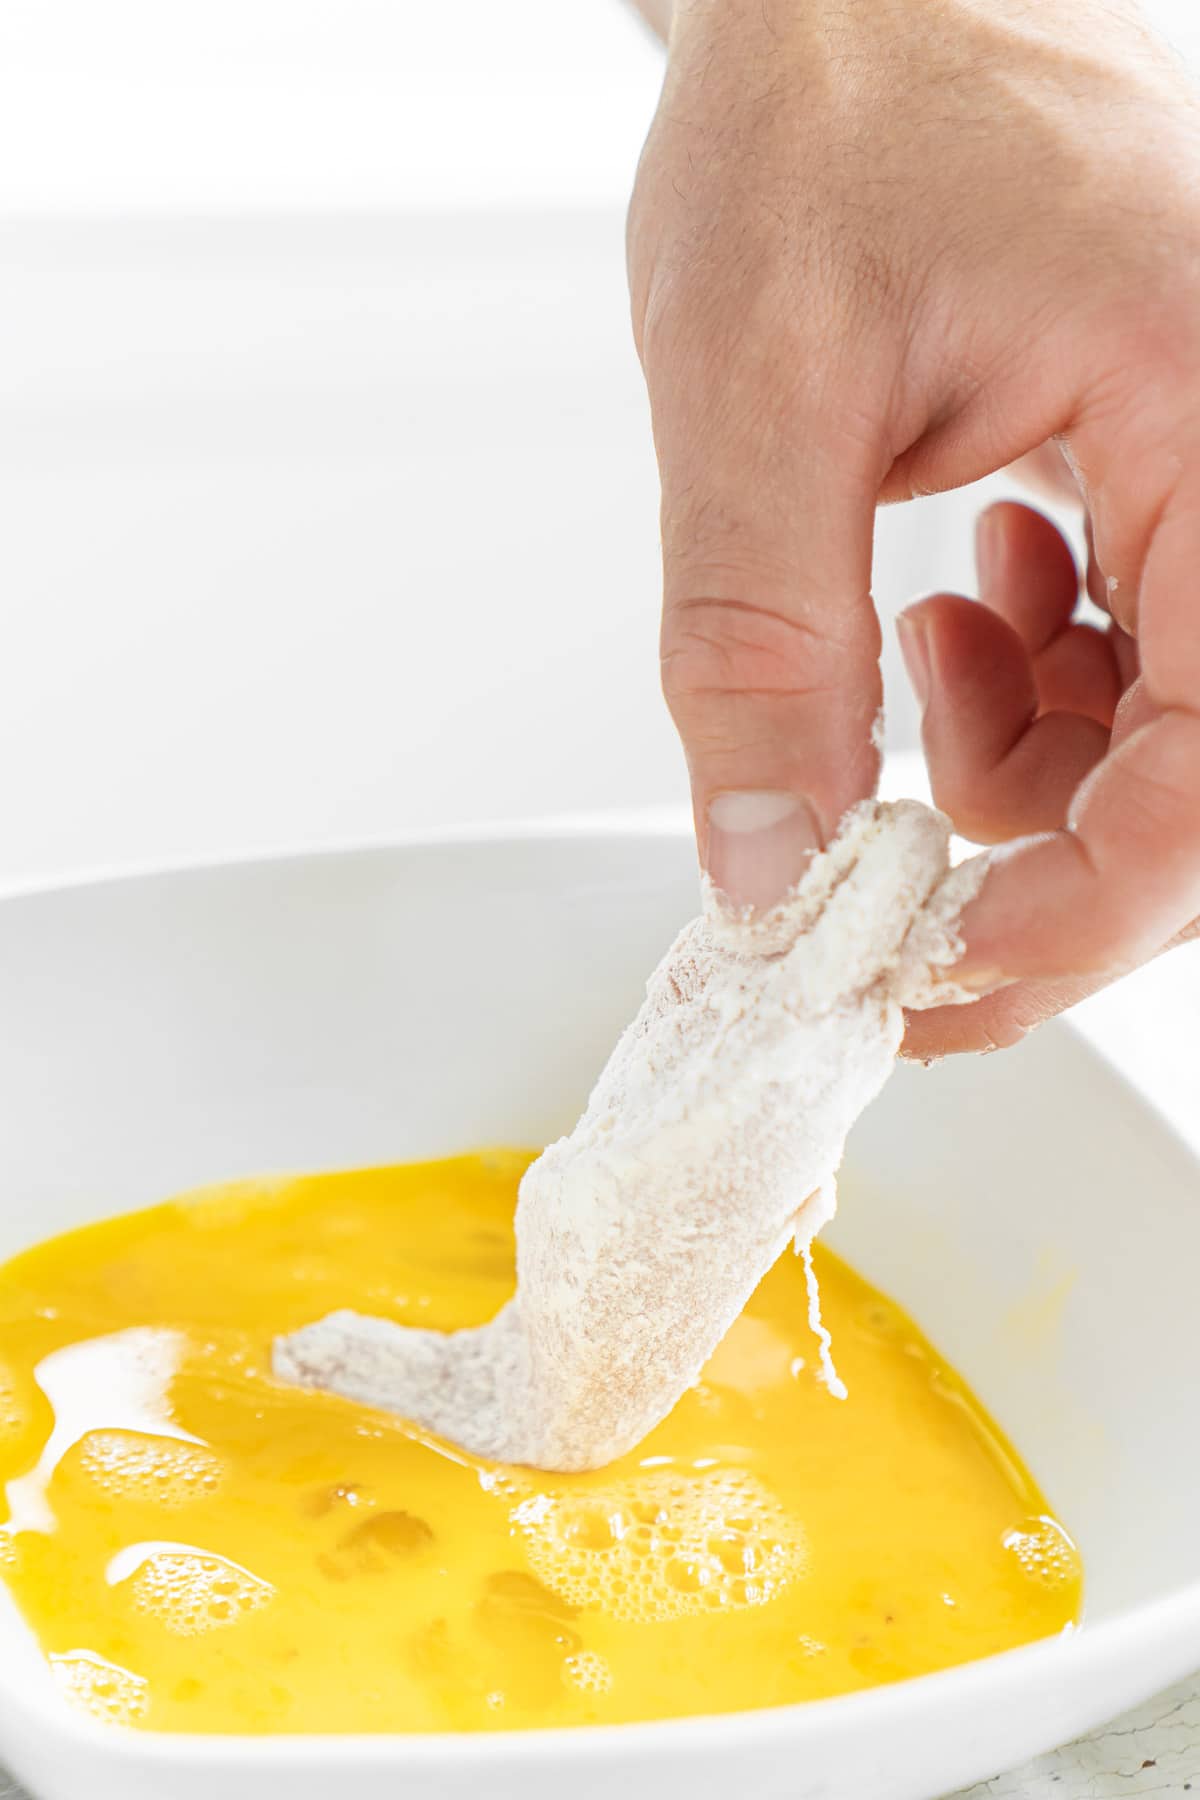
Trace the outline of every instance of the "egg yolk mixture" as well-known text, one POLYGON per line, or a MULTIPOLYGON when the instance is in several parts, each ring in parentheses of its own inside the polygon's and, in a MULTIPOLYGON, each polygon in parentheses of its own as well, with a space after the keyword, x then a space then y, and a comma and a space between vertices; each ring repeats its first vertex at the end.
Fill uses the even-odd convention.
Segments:
POLYGON ((1078 1554, 1023 1467, 973 1397, 904 1314, 826 1251, 816 1251, 824 1315, 850 1399, 837 1402, 820 1382, 800 1261, 785 1254, 676 1410, 630 1455, 603 1471, 566 1477, 478 1463, 386 1416, 272 1380, 271 1340, 341 1305, 440 1330, 485 1322, 514 1289, 513 1202, 529 1154, 501 1152, 389 1169, 230 1186, 73 1232, 25 1253, 0 1270, 0 1570, 44 1648, 63 1694, 98 1718, 166 1731, 311 1732, 472 1730, 621 1721, 760 1707, 826 1696, 945 1667, 1063 1630, 1079 1616, 1078 1554))

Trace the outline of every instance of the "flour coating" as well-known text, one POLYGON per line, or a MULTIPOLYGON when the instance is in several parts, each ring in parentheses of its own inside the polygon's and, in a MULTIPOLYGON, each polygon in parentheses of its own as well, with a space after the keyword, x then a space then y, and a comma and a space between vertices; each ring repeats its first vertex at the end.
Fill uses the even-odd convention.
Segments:
POLYGON ((765 915, 747 919, 709 887, 702 916, 684 929, 648 983, 645 1004, 617 1044, 574 1131, 548 1148, 523 1176, 516 1217, 518 1285, 514 1298, 484 1327, 443 1334, 341 1311, 276 1342, 273 1367, 280 1379, 332 1391, 396 1413, 482 1457, 564 1471, 601 1467, 636 1445, 692 1384, 761 1279, 790 1241, 803 1252, 835 1210, 835 1176, 848 1131, 893 1070, 906 1004, 932 1005, 962 998, 946 973, 959 953, 956 918, 983 880, 985 857, 949 870, 950 822, 924 804, 902 801, 856 807, 792 895, 765 915))

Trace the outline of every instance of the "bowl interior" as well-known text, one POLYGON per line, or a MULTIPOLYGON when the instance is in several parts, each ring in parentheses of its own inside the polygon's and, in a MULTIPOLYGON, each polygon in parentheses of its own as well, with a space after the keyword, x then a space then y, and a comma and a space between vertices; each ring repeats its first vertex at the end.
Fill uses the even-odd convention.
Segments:
MULTIPOLYGON (((10 899, 0 903, 0 1093, 0 1255, 65 1227, 231 1175, 397 1161, 495 1142, 540 1143, 569 1127, 617 1033, 636 1009, 645 976, 696 903, 694 852, 682 837, 531 833, 151 876, 10 899)), ((1194 1272, 1200 1263, 1198 1166, 1135 1095, 1066 1028, 1049 1028, 1016 1053, 900 1072, 855 1132, 832 1243, 909 1309, 976 1388, 1029 1462, 1085 1552, 1091 1620, 1200 1578, 1192 1498, 1200 1482, 1200 1438, 1193 1432, 1194 1272)))

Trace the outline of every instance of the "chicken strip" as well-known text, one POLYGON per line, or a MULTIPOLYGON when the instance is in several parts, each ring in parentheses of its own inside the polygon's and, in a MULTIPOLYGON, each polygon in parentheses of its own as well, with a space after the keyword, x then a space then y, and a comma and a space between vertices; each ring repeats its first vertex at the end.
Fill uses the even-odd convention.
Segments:
POLYGON ((858 806, 791 896, 758 919, 738 916, 710 889, 702 916, 684 929, 650 980, 643 1007, 614 1050, 574 1131, 545 1150, 522 1179, 516 1216, 517 1286, 514 1298, 485 1326, 446 1334, 341 1311, 276 1342, 273 1369, 282 1380, 334 1392, 395 1413, 480 1457, 562 1471, 599 1468, 635 1446, 689 1387, 778 1255, 790 1242, 804 1250, 835 1210, 834 1180, 848 1132, 892 1071, 903 1028, 903 1007, 962 999, 945 973, 959 950, 954 921, 982 880, 984 857, 948 870, 949 821, 918 802, 858 806))

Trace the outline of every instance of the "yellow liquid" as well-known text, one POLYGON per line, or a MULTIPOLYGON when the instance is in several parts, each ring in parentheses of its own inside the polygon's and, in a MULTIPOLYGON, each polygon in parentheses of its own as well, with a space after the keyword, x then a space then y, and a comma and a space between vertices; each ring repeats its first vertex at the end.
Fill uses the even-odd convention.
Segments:
POLYGON ((838 1403, 818 1381, 801 1265, 786 1255, 763 1283, 696 1386, 636 1451, 601 1473, 569 1477, 487 1466, 421 1437, 393 1418, 276 1383, 269 1374, 271 1339, 341 1305, 439 1329, 483 1322, 513 1289, 513 1202, 528 1155, 500 1152, 425 1165, 229 1187, 74 1232, 23 1254, 0 1271, 0 1480, 5 1498, 0 1567, 69 1697, 99 1717, 169 1731, 299 1732, 472 1730, 630 1720, 771 1706, 917 1675, 1063 1630, 1080 1611, 1078 1555, 1022 1466, 968 1391, 905 1316, 829 1253, 817 1252, 824 1313, 850 1399, 838 1403))

